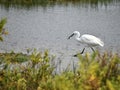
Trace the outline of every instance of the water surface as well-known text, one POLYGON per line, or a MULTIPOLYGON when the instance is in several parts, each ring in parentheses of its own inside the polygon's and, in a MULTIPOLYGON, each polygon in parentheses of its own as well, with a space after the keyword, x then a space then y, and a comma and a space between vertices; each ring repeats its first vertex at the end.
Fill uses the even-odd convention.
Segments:
MULTIPOLYGON (((82 34, 86 34, 86 33, 94 35, 100 38, 104 41, 105 45, 102 49, 102 47, 95 47, 102 52, 107 50, 108 51, 120 52, 120 3, 112 3, 106 6, 100 4, 96 7, 84 6, 77 6, 70 4, 66 6, 62 5, 56 5, 53 7, 45 7, 47 8, 39 7, 30 9, 26 9, 22 8, 20 9, 12 7, 6 10, 5 8, 0 8, 0 18, 5 17, 7 17, 7 22, 8 20, 6 27, 10 34, 4 37, 4 42, 0 42, 0 51, 3 52, 9 52, 13 50, 17 52, 26 52, 27 47, 28 48, 35 48, 40 51, 47 49, 49 50, 51 54, 55 55, 57 56, 55 57, 63 61, 65 65, 72 62, 75 58, 71 56, 81 51, 83 48, 82 44, 78 46, 78 45, 74 38, 69 39, 68 41, 67 38, 72 32, 76 30, 80 32, 82 34)), ((92 51, 88 48, 87 47, 86 51, 92 53, 92 51)))

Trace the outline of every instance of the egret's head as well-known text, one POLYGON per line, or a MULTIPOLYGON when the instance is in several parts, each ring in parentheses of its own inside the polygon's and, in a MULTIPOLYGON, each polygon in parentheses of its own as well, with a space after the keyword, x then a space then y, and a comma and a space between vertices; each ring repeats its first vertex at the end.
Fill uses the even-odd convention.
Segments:
POLYGON ((77 31, 74 31, 73 34, 71 34, 68 38, 69 40, 72 36, 76 35, 81 34, 77 31))
POLYGON ((76 35, 80 33, 77 31, 72 32, 75 34, 73 35, 76 35))

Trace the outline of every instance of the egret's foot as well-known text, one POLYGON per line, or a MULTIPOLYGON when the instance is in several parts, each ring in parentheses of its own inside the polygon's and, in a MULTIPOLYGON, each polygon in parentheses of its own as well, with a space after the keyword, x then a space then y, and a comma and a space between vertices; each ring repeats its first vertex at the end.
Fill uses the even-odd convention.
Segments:
POLYGON ((73 57, 77 57, 78 55, 79 54, 75 54, 74 56, 73 54, 73 57))
POLYGON ((83 54, 83 52, 79 53, 82 54, 83 54))

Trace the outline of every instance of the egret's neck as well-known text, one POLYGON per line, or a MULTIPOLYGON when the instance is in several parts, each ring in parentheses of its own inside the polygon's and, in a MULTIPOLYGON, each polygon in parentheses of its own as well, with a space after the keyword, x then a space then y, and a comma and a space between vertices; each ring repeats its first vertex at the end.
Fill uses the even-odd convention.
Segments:
POLYGON ((75 37, 76 39, 76 40, 80 41, 80 33, 77 33, 75 37))

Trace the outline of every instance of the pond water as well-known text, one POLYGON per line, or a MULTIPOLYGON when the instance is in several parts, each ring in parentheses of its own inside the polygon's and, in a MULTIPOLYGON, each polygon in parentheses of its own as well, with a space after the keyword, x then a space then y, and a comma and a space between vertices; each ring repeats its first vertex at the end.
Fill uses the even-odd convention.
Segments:
MULTIPOLYGON (((99 5, 96 7, 84 6, 86 7, 78 6, 77 6, 70 4, 66 6, 62 5, 56 5, 53 7, 48 7, 44 8, 40 7, 28 9, 22 9, 24 8, 18 9, 19 8, 10 7, 9 9, 1 8, 0 9, 0 18, 5 17, 7 18, 7 21, 6 28, 10 34, 4 37, 4 42, 0 42, 0 51, 3 52, 9 52, 13 50, 17 52, 26 52, 27 47, 28 48, 35 48, 39 51, 44 51, 42 50, 48 49, 52 55, 56 55, 56 58, 60 60, 66 65, 67 62, 72 63, 75 58, 71 56, 79 52, 83 49, 83 45, 78 45, 74 38, 69 39, 68 41, 67 38, 72 32, 76 30, 80 32, 81 34, 85 34, 86 33, 94 35, 100 38, 104 41, 105 45, 104 47, 97 47, 95 48, 102 52, 105 51, 109 51, 120 52, 120 3, 112 3, 106 6, 104 5, 99 5)), ((86 52, 92 53, 92 51, 88 48, 87 47, 86 52)))

